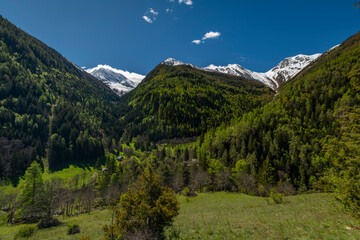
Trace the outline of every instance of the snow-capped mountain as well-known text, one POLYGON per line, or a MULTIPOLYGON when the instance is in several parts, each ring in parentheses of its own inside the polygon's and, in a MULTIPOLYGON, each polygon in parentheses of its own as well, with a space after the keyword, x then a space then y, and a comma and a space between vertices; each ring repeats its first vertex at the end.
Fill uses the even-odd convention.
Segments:
POLYGON ((256 80, 262 82, 266 85, 273 89, 277 89, 279 86, 293 77, 300 72, 300 71, 313 62, 323 54, 305 55, 301 54, 296 56, 287 58, 282 61, 276 66, 270 70, 264 73, 251 71, 237 64, 230 64, 226 66, 220 66, 210 65, 204 68, 199 68, 191 64, 170 58, 161 63, 162 64, 170 66, 187 65, 200 69, 207 71, 214 71, 237 76, 243 77, 249 79, 256 80))
POLYGON ((98 65, 98 66, 90 69, 86 69, 86 73, 87 72, 98 79, 105 83, 109 87, 116 93, 120 96, 134 89, 146 76, 139 74, 121 70, 113 68, 107 65, 98 65))
POLYGON ((322 54, 307 55, 303 55, 301 54, 296 56, 287 58, 282 61, 275 67, 269 71, 265 73, 265 75, 276 83, 277 87, 284 83, 296 75, 302 70, 321 56, 322 54))
POLYGON ((180 61, 181 60, 177 60, 173 58, 169 58, 165 60, 166 61, 161 62, 161 64, 169 66, 173 66, 186 65, 190 66, 195 67, 194 65, 180 61))
POLYGON ((217 66, 211 65, 203 69, 211 71, 216 71, 237 76, 245 77, 246 78, 260 81, 271 88, 274 89, 278 88, 279 86, 293 77, 297 74, 303 69, 323 54, 305 55, 300 54, 296 56, 287 58, 282 61, 275 67, 268 71, 264 73, 254 72, 250 70, 246 69, 239 65, 235 64, 231 64, 227 66, 217 66))
POLYGON ((230 64, 227 66, 216 66, 212 64, 207 67, 203 68, 204 70, 209 71, 215 71, 219 72, 236 76, 240 76, 248 79, 260 81, 264 83, 266 85, 274 89, 278 87, 277 86, 271 79, 267 77, 265 73, 262 73, 254 72, 250 70, 246 69, 241 66, 237 64, 230 64))

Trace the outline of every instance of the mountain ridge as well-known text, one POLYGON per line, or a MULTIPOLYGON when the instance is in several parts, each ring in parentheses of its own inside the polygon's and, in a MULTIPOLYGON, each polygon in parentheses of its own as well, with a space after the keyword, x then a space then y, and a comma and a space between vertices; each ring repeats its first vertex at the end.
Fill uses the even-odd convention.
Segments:
MULTIPOLYGON (((160 63, 165 65, 172 66, 187 65, 201 70, 208 71, 213 71, 231 75, 236 76, 243 77, 252 80, 256 80, 261 82, 274 90, 277 89, 284 83, 293 77, 306 67, 317 59, 323 54, 317 54, 309 55, 299 54, 292 57, 288 57, 283 60, 273 68, 266 72, 255 72, 245 68, 238 64, 229 64, 226 66, 217 66, 211 63, 209 66, 201 68, 189 63, 186 63, 176 59, 170 58, 160 63)), ((329 51, 337 47, 335 46, 329 50, 329 51)))

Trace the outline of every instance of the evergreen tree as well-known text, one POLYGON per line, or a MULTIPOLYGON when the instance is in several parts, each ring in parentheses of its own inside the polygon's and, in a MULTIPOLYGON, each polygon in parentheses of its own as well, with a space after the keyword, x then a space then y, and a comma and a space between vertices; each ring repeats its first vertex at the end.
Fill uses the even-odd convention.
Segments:
POLYGON ((46 214, 45 201, 44 190, 44 186, 41 169, 40 165, 35 161, 34 161, 26 171, 23 184, 22 192, 20 197, 21 201, 21 212, 23 216, 26 221, 33 222, 37 220, 46 214))

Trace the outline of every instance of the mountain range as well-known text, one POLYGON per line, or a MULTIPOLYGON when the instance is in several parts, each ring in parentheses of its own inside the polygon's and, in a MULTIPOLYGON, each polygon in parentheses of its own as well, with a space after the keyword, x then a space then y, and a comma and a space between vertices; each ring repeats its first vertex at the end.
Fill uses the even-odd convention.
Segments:
MULTIPOLYGON (((286 58, 276 66, 265 73, 252 71, 245 68, 238 64, 230 64, 226 66, 216 66, 212 64, 203 68, 198 67, 192 64, 183 62, 174 58, 170 58, 162 62, 161 64, 169 66, 174 66, 185 65, 190 66, 199 70, 219 72, 222 73, 242 77, 247 79, 260 81, 274 90, 278 88, 284 83, 296 75, 302 70, 321 56, 322 54, 305 55, 300 54, 293 57, 286 58)), ((126 93, 134 89, 146 76, 143 75, 113 68, 107 65, 98 65, 98 66, 90 69, 86 69, 86 71, 103 82, 116 93, 121 96, 126 93)))

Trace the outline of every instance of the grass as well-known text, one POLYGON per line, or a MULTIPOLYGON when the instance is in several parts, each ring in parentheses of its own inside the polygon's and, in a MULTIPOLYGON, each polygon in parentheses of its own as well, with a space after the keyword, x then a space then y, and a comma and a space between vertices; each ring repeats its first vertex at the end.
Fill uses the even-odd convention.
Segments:
MULTIPOLYGON (((360 231, 351 231, 345 228, 351 225, 359 226, 359 222, 337 209, 337 203, 333 201, 333 196, 329 194, 315 194, 286 197, 284 204, 274 205, 269 205, 264 198, 232 193, 205 193, 193 198, 179 197, 181 208, 179 216, 175 219, 174 228, 179 232, 181 239, 281 239, 360 239, 360 231)), ((110 221, 110 212, 105 210, 70 218, 60 219, 63 223, 61 226, 37 231, 32 239, 78 239, 83 236, 89 235, 93 239, 101 239, 103 235, 102 225, 110 221), (71 236, 66 235, 67 231, 67 226, 74 223, 78 223, 82 233, 71 236)), ((17 232, 22 226, 15 226, 5 225, 0 227, 0 240, 12 240, 17 232)))
MULTIPOLYGON (((62 223, 61 225, 53 228, 39 230, 35 231, 34 236, 28 239, 35 240, 77 240, 81 237, 85 236, 89 236, 93 239, 101 239, 103 236, 102 225, 110 222, 110 218, 109 220, 110 213, 107 209, 103 211, 96 211, 89 214, 85 214, 63 219, 59 218, 62 223), (68 226, 75 223, 79 224, 80 230, 80 234, 71 235, 67 235, 68 226)), ((16 234, 23 225, 9 226, 11 225, 0 226, 0 240, 13 240, 16 234)), ((31 224, 34 226, 37 224, 31 224)))
POLYGON ((360 232, 346 230, 347 226, 359 224, 359 223, 344 213, 337 209, 336 203, 331 195, 327 194, 320 194, 302 195, 290 197, 286 197, 284 204, 274 205, 269 205, 264 198, 248 196, 247 195, 227 193, 209 193, 205 194, 201 194, 197 197, 188 199, 180 196, 181 208, 180 214, 176 219, 174 226, 180 233, 181 239, 347 239, 360 239, 360 232))

